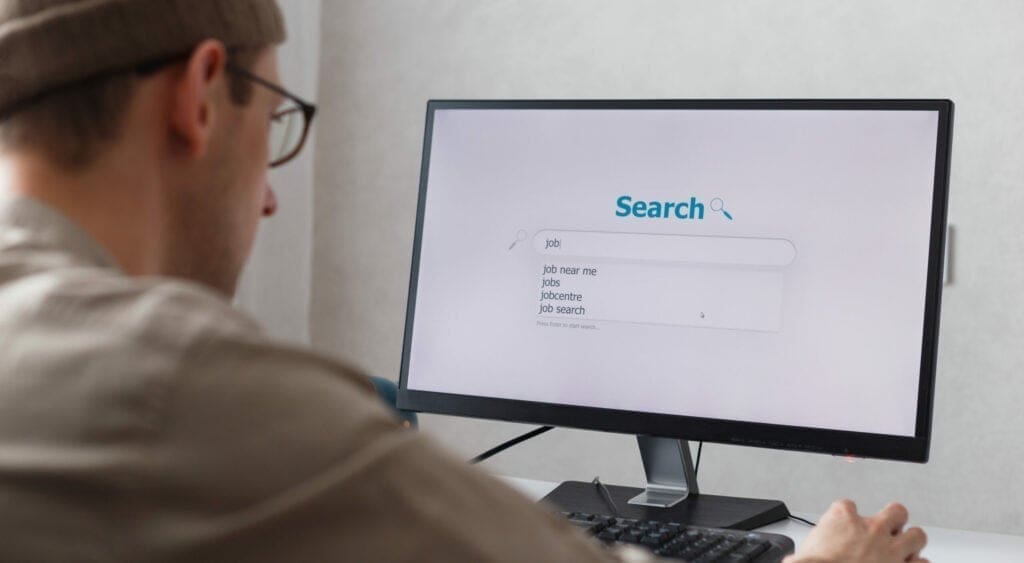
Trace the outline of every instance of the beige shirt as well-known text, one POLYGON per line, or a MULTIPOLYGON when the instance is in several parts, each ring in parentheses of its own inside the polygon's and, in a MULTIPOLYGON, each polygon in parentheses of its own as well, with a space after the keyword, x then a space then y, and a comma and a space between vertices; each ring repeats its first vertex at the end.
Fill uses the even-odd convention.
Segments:
POLYGON ((485 474, 444 453, 421 434, 402 429, 387 408, 378 401, 369 380, 345 366, 304 349, 270 341, 252 320, 200 285, 171 279, 126 277, 97 243, 62 215, 32 200, 0 196, 0 561, 296 561, 605 561, 613 555, 560 520, 485 474))

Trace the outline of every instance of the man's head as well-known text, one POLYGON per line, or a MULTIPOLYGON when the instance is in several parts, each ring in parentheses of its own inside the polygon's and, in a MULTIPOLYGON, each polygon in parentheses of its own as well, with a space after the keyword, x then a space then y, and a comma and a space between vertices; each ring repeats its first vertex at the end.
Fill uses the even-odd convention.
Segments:
POLYGON ((278 82, 275 44, 283 39, 283 22, 274 0, 7 0, 0 4, 0 161, 17 172, 13 189, 47 202, 83 225, 111 251, 128 273, 168 275, 192 279, 231 294, 251 246, 260 216, 272 214, 276 205, 266 180, 270 118, 283 99, 280 93, 258 81, 278 82))

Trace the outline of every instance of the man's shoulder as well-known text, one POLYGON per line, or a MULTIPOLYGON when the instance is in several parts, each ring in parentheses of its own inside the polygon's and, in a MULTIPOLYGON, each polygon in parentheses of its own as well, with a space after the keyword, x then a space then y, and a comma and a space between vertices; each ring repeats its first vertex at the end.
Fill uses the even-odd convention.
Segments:
POLYGON ((69 336, 78 333, 115 340, 127 345, 144 345, 174 349, 191 347, 202 341, 217 337, 262 338, 262 332, 257 323, 244 313, 235 308, 221 295, 197 283, 162 277, 132 278, 110 269, 75 267, 38 271, 0 281, 0 332, 13 331, 12 337, 40 334, 52 337, 69 336))
POLYGON ((21 416, 19 404, 50 404, 50 408, 68 413, 79 412, 68 423, 92 425, 91 418, 99 412, 123 413, 123 421, 133 426, 160 410, 159 397, 174 386, 196 358, 223 343, 259 343, 267 340, 256 323, 216 293, 194 283, 164 278, 131 278, 109 268, 73 267, 49 268, 0 278, 0 350, 0 380, 11 392, 0 400, 11 416, 21 416))
POLYGON ((241 399, 250 406, 264 404, 268 413, 287 407, 291 412, 314 411, 320 399, 338 402, 338 397, 368 396, 373 391, 367 380, 345 366, 310 350, 270 340, 252 319, 215 292, 193 283, 165 278, 129 278, 114 271, 85 268, 67 268, 0 280, 0 382, 9 392, 0 397, 0 422, 11 428, 24 426, 27 433, 53 437, 81 431, 114 432, 140 436, 167 430, 176 418, 193 418, 202 408, 223 413, 238 407, 233 398, 241 399), (41 425, 37 422, 40 410, 62 414, 41 425))
POLYGON ((254 319, 231 304, 223 295, 200 284, 172 278, 132 278, 110 269, 88 268, 60 268, 4 279, 0 274, 0 342, 10 342, 7 366, 24 361, 41 369, 46 365, 91 367, 108 374, 126 374, 141 382, 148 378, 167 379, 205 371, 211 366, 237 366, 240 372, 252 371, 258 363, 277 366, 278 370, 328 374, 358 381, 364 387, 364 379, 348 366, 306 348, 270 339, 254 319), (35 360, 45 357, 51 360, 41 364, 35 360))

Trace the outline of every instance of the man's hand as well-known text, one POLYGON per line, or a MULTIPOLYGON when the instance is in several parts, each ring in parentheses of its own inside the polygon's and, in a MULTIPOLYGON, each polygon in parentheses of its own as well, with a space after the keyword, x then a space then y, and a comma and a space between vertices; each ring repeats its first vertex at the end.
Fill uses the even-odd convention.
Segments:
POLYGON ((822 517, 819 523, 802 544, 798 553, 787 558, 784 563, 838 562, 851 563, 869 562, 874 563, 900 563, 905 562, 928 563, 919 556, 927 541, 924 531, 917 527, 902 531, 909 517, 907 509, 898 503, 891 503, 873 517, 860 517, 854 503, 849 500, 839 500, 834 503, 822 517))

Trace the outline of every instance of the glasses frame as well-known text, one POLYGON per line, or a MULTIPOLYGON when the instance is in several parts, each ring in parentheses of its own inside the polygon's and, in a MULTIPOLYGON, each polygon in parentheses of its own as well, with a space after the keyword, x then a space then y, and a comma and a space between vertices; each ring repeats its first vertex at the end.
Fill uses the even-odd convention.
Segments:
MULTIPOLYGON (((296 103, 301 111, 304 119, 302 134, 299 142, 291 152, 270 162, 268 166, 274 168, 282 165, 292 160, 299 154, 306 143, 313 119, 317 112, 317 107, 280 86, 228 61, 224 67, 229 71, 264 87, 296 103)), ((272 117, 276 117, 285 112, 276 112, 272 117)))

